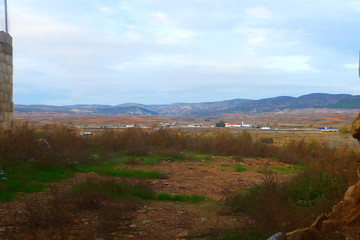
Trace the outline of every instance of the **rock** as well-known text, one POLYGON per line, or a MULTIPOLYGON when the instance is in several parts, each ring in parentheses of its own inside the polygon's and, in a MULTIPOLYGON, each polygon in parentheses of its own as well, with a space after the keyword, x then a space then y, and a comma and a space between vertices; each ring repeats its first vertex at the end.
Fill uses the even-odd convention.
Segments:
POLYGON ((353 202, 354 200, 352 195, 353 195, 355 188, 354 184, 353 186, 350 186, 347 190, 344 195, 344 201, 346 201, 353 202))
POLYGON ((289 240, 321 240, 323 239, 320 232, 318 230, 308 227, 310 228, 304 228, 298 229, 292 232, 286 234, 286 239, 289 240))
POLYGON ((319 230, 320 230, 321 226, 323 221, 328 219, 328 217, 326 215, 322 214, 321 215, 317 217, 317 218, 311 226, 311 228, 313 228, 319 230))
POLYGON ((47 140, 42 138, 43 139, 37 139, 36 141, 38 146, 46 150, 51 150, 52 147, 51 146, 48 142, 47 140))
POLYGON ((189 234, 187 230, 185 230, 176 235, 176 238, 183 238, 188 236, 189 234))
POLYGON ((352 125, 351 132, 352 136, 360 142, 360 113, 357 118, 357 119, 354 120, 352 125))
POLYGON ((333 231, 337 229, 339 225, 339 222, 335 220, 326 220, 322 222, 320 230, 324 233, 328 233, 333 231))

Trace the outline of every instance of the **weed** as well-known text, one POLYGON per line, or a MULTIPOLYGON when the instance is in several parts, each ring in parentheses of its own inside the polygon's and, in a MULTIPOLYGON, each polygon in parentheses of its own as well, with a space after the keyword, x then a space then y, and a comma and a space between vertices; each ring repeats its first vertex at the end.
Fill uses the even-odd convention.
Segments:
POLYGON ((164 173, 159 171, 145 171, 133 169, 128 169, 114 168, 112 164, 101 164, 103 165, 83 167, 76 170, 82 172, 88 173, 91 172, 95 172, 99 174, 117 177, 137 178, 142 179, 165 179, 169 177, 164 173))
POLYGON ((150 200, 171 201, 188 202, 195 203, 208 200, 205 197, 196 195, 173 195, 165 193, 156 193, 149 187, 145 185, 131 185, 114 181, 116 180, 107 180, 95 181, 91 179, 73 186, 70 192, 72 195, 76 195, 80 202, 79 206, 88 206, 91 208, 99 208, 99 204, 100 200, 109 197, 121 199, 150 200))
POLYGON ((169 160, 181 161, 185 159, 182 157, 180 158, 157 154, 148 154, 150 155, 146 155, 137 157, 129 157, 125 158, 124 163, 124 164, 131 165, 135 165, 150 166, 159 165, 162 161, 169 160))
POLYGON ((91 208, 98 208, 100 200, 110 197, 114 198, 123 199, 139 199, 143 200, 150 199, 154 199, 155 193, 148 187, 144 185, 132 185, 126 184, 112 180, 106 180, 96 181, 91 179, 73 186, 70 192, 78 196, 81 201, 81 205, 85 206, 89 206, 91 208))
POLYGON ((311 205, 315 205, 321 202, 324 205, 324 201, 333 199, 333 196, 338 195, 337 198, 342 194, 345 184, 341 183, 336 179, 328 176, 320 172, 316 173, 311 173, 307 172, 304 174, 296 177, 286 185, 286 188, 289 200, 298 205, 304 207, 310 207, 311 205))
POLYGON ((156 198, 159 200, 164 201, 170 201, 187 202, 195 203, 199 202, 208 200, 205 197, 197 195, 189 195, 191 196, 185 195, 174 195, 163 193, 159 193, 161 194, 157 194, 156 198))
POLYGON ((334 203, 340 199, 346 186, 340 183, 337 179, 328 176, 322 173, 312 172, 307 170, 300 173, 292 179, 287 182, 280 182, 274 174, 269 173, 262 175, 262 183, 248 189, 247 190, 234 195, 227 199, 227 206, 234 211, 242 212, 248 214, 255 222, 259 224, 261 231, 268 233, 279 231, 288 231, 299 226, 309 223, 310 215, 312 216, 328 210, 334 203))
POLYGON ((1 186, 0 197, 0 201, 8 201, 16 197, 16 193, 23 192, 28 193, 37 192, 41 191, 47 187, 46 183, 52 182, 71 177, 75 174, 70 170, 66 169, 60 166, 49 166, 41 165, 34 163, 30 162, 14 161, 8 161, 2 160, 0 162, 6 170, 6 176, 7 180, 0 182, 1 186))
POLYGON ((235 167, 235 171, 240 172, 246 171, 247 169, 247 167, 243 165, 236 165, 235 167))

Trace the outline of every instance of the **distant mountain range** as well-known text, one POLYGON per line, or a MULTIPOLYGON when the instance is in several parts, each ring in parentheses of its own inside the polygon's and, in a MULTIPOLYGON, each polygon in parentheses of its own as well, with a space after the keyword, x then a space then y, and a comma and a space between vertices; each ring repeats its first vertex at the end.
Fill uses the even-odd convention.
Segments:
POLYGON ((230 113, 253 113, 276 112, 288 109, 320 108, 347 109, 360 109, 360 95, 314 93, 312 94, 296 97, 283 96, 258 100, 238 99, 214 102, 192 103, 178 103, 166 105, 148 105, 133 103, 120 104, 115 106, 105 105, 82 105, 60 106, 36 105, 15 105, 15 112, 22 113, 48 113, 71 114, 117 115, 132 115, 155 116, 205 116, 220 115, 230 113))

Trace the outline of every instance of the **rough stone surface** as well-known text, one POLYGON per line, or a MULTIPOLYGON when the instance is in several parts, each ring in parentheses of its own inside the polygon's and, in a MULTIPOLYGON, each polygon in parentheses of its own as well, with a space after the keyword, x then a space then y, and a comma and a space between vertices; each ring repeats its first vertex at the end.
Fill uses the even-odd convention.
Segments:
POLYGON ((9 34, 4 32, 0 32, 0 127, 10 127, 12 123, 14 107, 13 100, 13 55, 12 38, 9 34))

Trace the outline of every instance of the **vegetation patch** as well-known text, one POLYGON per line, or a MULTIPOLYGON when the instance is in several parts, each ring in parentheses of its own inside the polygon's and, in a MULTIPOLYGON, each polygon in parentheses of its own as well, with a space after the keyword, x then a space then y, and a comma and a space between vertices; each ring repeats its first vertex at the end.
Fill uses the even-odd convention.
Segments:
POLYGON ((88 197, 96 200, 96 196, 111 197, 121 199, 146 200, 174 201, 195 203, 208 200, 205 197, 197 195, 175 195, 164 193, 156 193, 149 187, 145 185, 132 185, 114 181, 115 180, 105 180, 99 181, 89 180, 84 182, 74 185, 70 191, 71 194, 85 194, 92 197, 88 197))
POLYGON ((268 234, 279 231, 288 231, 302 225, 309 224, 309 214, 315 215, 319 214, 334 205, 343 195, 346 185, 337 179, 320 172, 316 172, 304 171, 287 182, 282 182, 277 179, 276 175, 272 174, 263 174, 262 183, 234 195, 227 199, 226 204, 229 208, 236 212, 241 212, 246 214, 258 224, 258 230, 264 234, 268 234), (282 226, 278 224, 285 222, 288 224, 282 226))
POLYGON ((74 172, 61 166, 37 164, 33 162, 11 161, 0 160, 0 164, 4 167, 1 169, 0 192, 0 201, 2 202, 11 200, 16 197, 16 193, 21 193, 19 192, 28 193, 39 192, 48 186, 47 183, 69 178, 74 176, 74 172))
POLYGON ((165 179, 169 177, 164 173, 159 171, 145 171, 133 169, 115 168, 111 165, 107 164, 100 164, 102 165, 95 166, 91 166, 80 168, 77 171, 86 173, 93 172, 97 173, 101 175, 105 175, 117 177, 137 178, 142 179, 165 179))
POLYGON ((153 154, 149 155, 140 156, 132 157, 125 157, 125 159, 121 162, 127 165, 133 165, 152 166, 161 164, 162 161, 169 160, 183 160, 180 158, 169 157, 162 155, 156 154, 153 154))
POLYGON ((247 169, 247 167, 243 165, 236 165, 235 167, 235 171, 240 172, 246 171, 247 169))
POLYGON ((175 195, 163 193, 159 193, 158 195, 157 193, 156 199, 163 201, 171 201, 184 202, 188 202, 195 203, 204 201, 208 200, 208 199, 202 196, 196 195, 175 195))
POLYGON ((89 181, 82 182, 72 186, 70 193, 75 194, 94 196, 100 196, 116 198, 122 199, 126 198, 131 199, 142 199, 140 200, 149 199, 154 199, 155 194, 149 187, 138 185, 130 185, 118 182, 111 180, 104 180, 100 181, 88 180, 89 181))
POLYGON ((242 165, 225 164, 224 164, 219 165, 222 167, 226 167, 226 168, 230 167, 234 169, 235 171, 240 172, 246 171, 248 168, 246 166, 242 165))
POLYGON ((313 205, 321 204, 325 201, 332 199, 336 194, 341 195, 346 185, 337 179, 326 175, 321 172, 314 174, 308 174, 299 176, 295 178, 284 186, 284 190, 285 190, 288 196, 289 201, 299 206, 307 208, 313 205))

